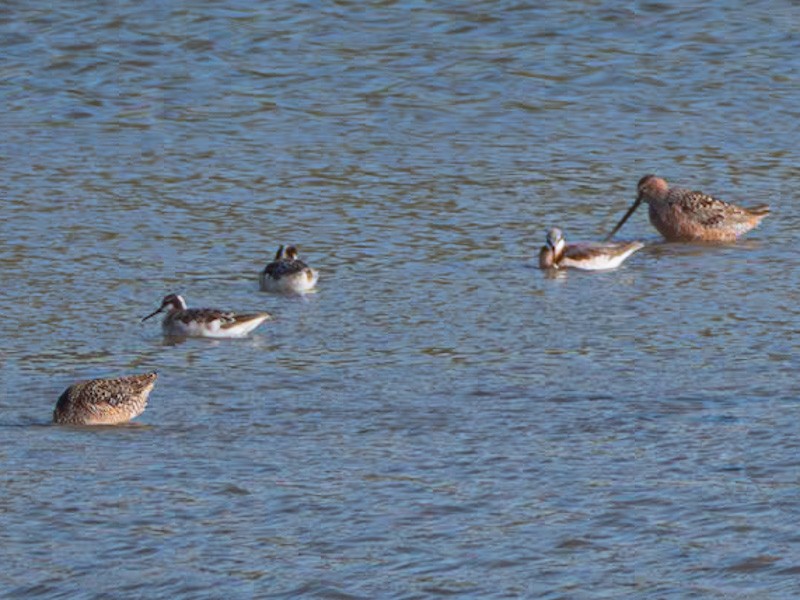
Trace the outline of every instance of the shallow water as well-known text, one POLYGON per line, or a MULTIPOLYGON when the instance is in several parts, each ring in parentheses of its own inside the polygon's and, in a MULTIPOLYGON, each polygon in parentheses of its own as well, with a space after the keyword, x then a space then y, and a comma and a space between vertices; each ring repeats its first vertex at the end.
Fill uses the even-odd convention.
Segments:
POLYGON ((798 593, 798 328, 795 188, 800 172, 797 140, 800 9, 790 2, 706 3, 705 8, 679 9, 660 3, 573 2, 542 9, 522 2, 135 2, 123 0, 103 7, 93 3, 10 3, 0 10, 2 164, 0 419, 0 589, 5 597, 340 598, 795 598, 798 593), (547 227, 559 224, 572 239, 602 238, 633 200, 636 180, 649 171, 745 205, 769 202, 775 213, 739 244, 717 247, 660 244, 642 209, 620 233, 651 243, 615 272, 546 276, 534 267, 547 227), (152 370, 161 373, 148 410, 133 425, 115 428, 55 428, 48 424, 57 396, 74 380, 152 370), (170 291, 184 294, 190 305, 271 311, 276 317, 247 340, 164 342, 156 322, 138 323, 170 291), (319 292, 299 299, 259 293, 258 274, 280 244, 289 241, 321 272, 319 292))

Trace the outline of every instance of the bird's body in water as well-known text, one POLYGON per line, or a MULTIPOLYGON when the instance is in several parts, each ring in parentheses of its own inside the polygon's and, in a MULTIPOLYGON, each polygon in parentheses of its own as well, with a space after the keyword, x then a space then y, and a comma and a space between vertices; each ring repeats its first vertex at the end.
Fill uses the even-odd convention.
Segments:
POLYGON ((263 322, 271 317, 270 313, 263 312, 242 314, 210 308, 191 309, 187 307, 185 300, 177 294, 168 294, 162 301, 160 308, 142 319, 142 322, 166 310, 167 313, 162 322, 162 328, 165 336, 224 338, 243 337, 263 322))
POLYGON ((670 187, 664 179, 648 174, 637 183, 637 199, 610 234, 607 239, 611 238, 622 226, 642 202, 647 202, 650 221, 667 241, 676 242, 731 242, 757 226, 770 211, 768 205, 761 205, 751 208, 743 208, 723 201, 701 192, 677 187, 670 187))
POLYGON ((112 425, 125 423, 139 415, 145 410, 149 395, 156 382, 157 373, 150 373, 113 378, 88 380, 76 383, 63 392, 56 405, 53 416, 54 422, 58 424, 75 425, 112 425))
POLYGON ((545 245, 541 249, 539 255, 539 266, 543 269, 575 268, 585 270, 606 270, 618 267, 632 254, 644 246, 640 241, 615 243, 601 242, 567 243, 560 229, 554 227, 548 233, 545 245))
POLYGON ((279 293, 301 294, 311 291, 315 286, 319 277, 318 272, 310 267, 303 261, 298 258, 297 247, 290 245, 285 247, 281 245, 278 250, 273 261, 268 264, 260 275, 260 286, 263 291, 279 293))

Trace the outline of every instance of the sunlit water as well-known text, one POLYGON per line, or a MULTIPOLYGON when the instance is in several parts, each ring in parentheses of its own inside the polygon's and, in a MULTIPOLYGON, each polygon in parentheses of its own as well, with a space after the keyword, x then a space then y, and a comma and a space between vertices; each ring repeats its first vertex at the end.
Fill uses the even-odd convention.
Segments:
POLYGON ((0 369, 0 590, 4 597, 335 598, 796 598, 800 592, 797 235, 800 9, 791 2, 717 2, 681 10, 662 3, 565 2, 541 9, 522 2, 122 2, 12 2, 0 9, 2 218, 0 222, 0 369), (651 244, 614 272, 547 277, 534 267, 547 227, 559 224, 572 239, 600 239, 634 199, 636 181, 648 171, 746 205, 769 202, 774 214, 738 244, 718 248, 660 244, 642 209, 621 232, 651 244), (131 427, 80 429, 48 425, 59 393, 77 379, 149 371, 161 373, 148 410, 131 427), (155 321, 139 323, 169 291, 183 293, 190 305, 273 312, 275 318, 247 340, 165 342, 155 321), (258 274, 280 244, 291 241, 321 274, 318 293, 299 299, 259 293, 258 274))

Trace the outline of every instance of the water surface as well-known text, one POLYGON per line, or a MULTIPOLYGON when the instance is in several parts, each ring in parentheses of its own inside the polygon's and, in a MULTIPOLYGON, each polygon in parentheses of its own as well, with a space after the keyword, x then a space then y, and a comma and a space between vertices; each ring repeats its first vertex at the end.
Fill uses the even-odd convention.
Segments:
POLYGON ((5 597, 338 598, 795 598, 799 590, 798 400, 797 214, 800 12, 793 2, 715 2, 687 10, 659 3, 572 2, 544 8, 522 2, 121 2, 13 2, 0 9, 2 217, 0 224, 0 369, 0 589, 5 597), (650 244, 615 272, 546 277, 534 265, 547 228, 558 224, 572 239, 600 239, 633 200, 637 179, 649 172, 745 205, 769 202, 775 214, 735 246, 703 247, 662 244, 641 210, 621 232, 650 244), (134 425, 115 428, 58 428, 47 425, 58 394, 76 379, 155 370, 161 374, 149 407, 134 425), (190 305, 273 312, 276 318, 247 340, 166 342, 154 321, 138 324, 170 292, 183 293, 190 305), (258 274, 280 243, 297 243, 304 258, 322 272, 318 293, 299 299, 259 293, 258 274))

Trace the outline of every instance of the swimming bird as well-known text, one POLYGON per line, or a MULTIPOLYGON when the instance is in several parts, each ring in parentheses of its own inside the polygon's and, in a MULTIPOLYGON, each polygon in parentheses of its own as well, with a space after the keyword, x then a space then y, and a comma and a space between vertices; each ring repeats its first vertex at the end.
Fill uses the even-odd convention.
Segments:
POLYGON ((297 258, 298 254, 296 246, 290 245, 285 247, 281 245, 278 250, 273 261, 268 264, 260 275, 260 286, 263 291, 282 293, 290 293, 301 294, 309 291, 315 287, 319 276, 317 271, 311 268, 304 262, 297 258))
POLYGON ((65 390, 58 399, 53 415, 53 421, 58 424, 77 425, 111 425, 125 423, 138 416, 145 410, 149 395, 155 384, 157 377, 156 371, 150 373, 111 378, 87 380, 76 383, 65 390))
POLYGON ((568 267, 585 270, 604 270, 616 268, 620 265, 632 254, 643 247, 643 243, 637 241, 616 243, 608 242, 567 243, 561 230, 557 228, 553 228, 547 233, 546 244, 541 248, 539 256, 539 265, 541 269, 555 269, 568 267))
POLYGON ((165 336, 187 336, 217 338, 243 337, 263 322, 272 316, 268 313, 264 312, 241 314, 211 308, 189 309, 181 296, 176 294, 169 294, 163 298, 160 308, 142 319, 142 322, 166 310, 167 313, 162 322, 162 328, 165 336))
POLYGON ((637 199, 606 239, 610 239, 620 229, 630 216, 643 201, 649 204, 649 220, 667 241, 682 242, 731 242, 757 226, 770 211, 769 205, 761 205, 751 208, 743 208, 723 201, 701 192, 677 187, 671 188, 664 179, 653 175, 645 175, 637 184, 637 199))

